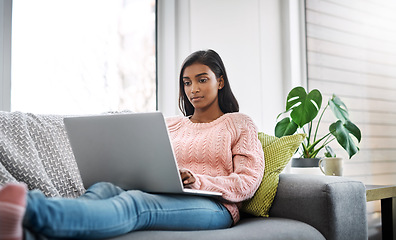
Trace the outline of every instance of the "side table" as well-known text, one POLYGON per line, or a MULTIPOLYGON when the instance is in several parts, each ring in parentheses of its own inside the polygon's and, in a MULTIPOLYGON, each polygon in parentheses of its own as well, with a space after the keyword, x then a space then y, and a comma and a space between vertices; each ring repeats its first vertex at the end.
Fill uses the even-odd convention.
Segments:
POLYGON ((366 196, 367 202, 371 201, 380 200, 381 202, 381 212, 382 234, 382 239, 391 239, 396 240, 396 185, 391 186, 371 185, 366 185, 366 196))

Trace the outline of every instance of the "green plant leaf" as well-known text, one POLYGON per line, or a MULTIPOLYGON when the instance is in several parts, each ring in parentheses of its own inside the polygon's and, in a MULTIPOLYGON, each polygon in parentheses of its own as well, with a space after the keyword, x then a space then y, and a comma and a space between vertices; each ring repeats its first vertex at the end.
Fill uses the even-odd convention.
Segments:
POLYGON ((287 97, 286 111, 291 110, 290 116, 295 123, 300 127, 302 127, 306 124, 312 121, 317 115, 321 107, 322 101, 322 96, 319 90, 315 89, 307 94, 303 87, 296 87, 290 91, 287 97))
POLYGON ((349 120, 347 120, 344 124, 345 128, 349 130, 350 134, 352 134, 358 141, 360 144, 361 138, 361 132, 359 128, 349 120))
POLYGON ((332 111, 336 117, 338 119, 344 122, 348 120, 349 120, 349 116, 347 107, 346 106, 341 100, 340 98, 333 94, 332 98, 330 99, 329 99, 328 103, 332 111))
POLYGON ((358 127, 348 120, 347 119, 344 123, 340 120, 338 120, 338 121, 330 125, 329 129, 332 135, 334 135, 339 144, 346 150, 350 158, 358 152, 359 150, 351 136, 351 135, 355 136, 359 143, 361 139, 361 133, 358 127))
POLYGON ((292 121, 289 117, 285 117, 287 118, 284 118, 276 124, 275 129, 275 135, 276 137, 280 137, 294 134, 297 130, 298 127, 296 123, 292 121))

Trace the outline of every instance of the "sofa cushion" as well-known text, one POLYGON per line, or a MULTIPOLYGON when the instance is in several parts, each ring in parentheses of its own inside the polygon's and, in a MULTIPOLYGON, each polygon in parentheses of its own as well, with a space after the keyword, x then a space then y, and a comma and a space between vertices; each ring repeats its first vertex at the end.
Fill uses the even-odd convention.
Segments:
POLYGON ((195 231, 162 231, 158 230, 140 231, 132 232, 128 234, 113 238, 110 240, 126 240, 130 239, 149 240, 182 240, 186 239, 193 240, 206 240, 210 239, 223 240, 237 240, 244 239, 255 240, 253 239, 261 240, 265 239, 276 240, 294 240, 320 240, 325 239, 320 232, 308 224, 295 220, 283 218, 270 218, 247 218, 243 219, 236 225, 227 229, 195 231))
POLYGON ((80 175, 64 128, 62 116, 48 115, 39 115, 17 112, 0 112, 0 136, 2 140, 0 143, 0 186, 5 183, 18 181, 26 183, 30 189, 39 189, 47 196, 77 197, 83 193, 84 189, 80 175))
POLYGON ((244 202, 241 210, 250 214, 257 216, 268 217, 268 214, 276 193, 279 181, 279 175, 290 160, 292 156, 305 137, 305 134, 297 134, 289 136, 286 136, 279 138, 262 133, 259 133, 259 138, 263 148, 265 159, 265 166, 264 175, 261 183, 253 198, 250 199, 244 202))

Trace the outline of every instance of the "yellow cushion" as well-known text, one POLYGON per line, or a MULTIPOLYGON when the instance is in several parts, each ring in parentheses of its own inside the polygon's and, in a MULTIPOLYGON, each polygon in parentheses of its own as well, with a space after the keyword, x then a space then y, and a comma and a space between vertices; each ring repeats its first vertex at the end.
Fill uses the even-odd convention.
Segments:
POLYGON ((268 217, 270 208, 274 199, 277 190, 279 179, 279 175, 287 164, 299 146, 306 136, 305 134, 296 134, 279 138, 259 132, 259 138, 263 148, 265 159, 265 166, 264 175, 261 183, 253 198, 243 202, 241 210, 250 214, 257 216, 268 217))

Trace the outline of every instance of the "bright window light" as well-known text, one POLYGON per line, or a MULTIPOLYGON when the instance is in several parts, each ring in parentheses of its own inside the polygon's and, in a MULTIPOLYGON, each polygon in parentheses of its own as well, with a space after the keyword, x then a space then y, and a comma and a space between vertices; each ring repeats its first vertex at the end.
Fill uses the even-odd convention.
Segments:
POLYGON ((156 89, 155 0, 13 0, 12 34, 11 111, 18 111, 49 114, 86 114, 128 110, 136 112, 156 111, 156 89))

